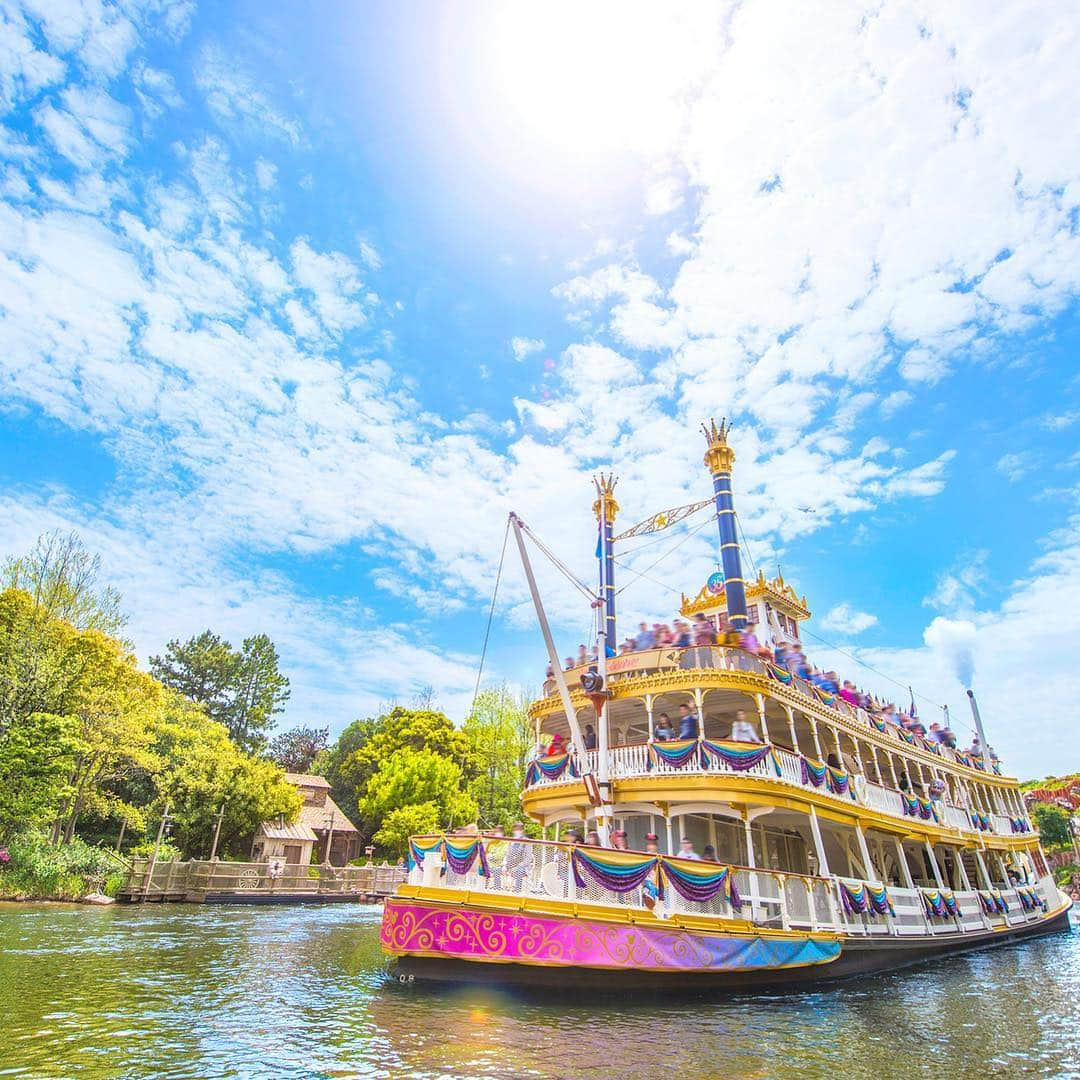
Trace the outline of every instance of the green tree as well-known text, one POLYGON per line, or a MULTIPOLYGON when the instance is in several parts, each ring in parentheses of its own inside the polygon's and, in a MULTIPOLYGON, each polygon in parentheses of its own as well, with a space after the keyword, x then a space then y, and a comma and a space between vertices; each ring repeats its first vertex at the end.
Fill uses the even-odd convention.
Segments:
POLYGON ((1039 831, 1041 844, 1047 848, 1068 846, 1071 842, 1071 836, 1068 813, 1061 807, 1048 803, 1038 803, 1033 806, 1031 814, 1039 831))
POLYGON ((285 780, 283 771, 272 762, 244 753, 233 743, 224 727, 206 716, 202 709, 177 694, 171 694, 163 720, 155 734, 154 749, 163 764, 154 780, 157 807, 168 801, 174 822, 173 839, 189 857, 208 855, 219 809, 224 809, 218 853, 246 854, 252 836, 261 823, 281 816, 287 821, 295 820, 303 803, 298 790, 285 780))
POLYGON ((473 710, 462 727, 470 746, 470 759, 474 764, 475 773, 468 783, 468 791, 479 805, 479 821, 486 827, 499 825, 507 827, 521 817, 520 795, 524 782, 524 772, 533 744, 533 733, 524 696, 517 698, 504 686, 483 691, 477 698, 473 710))
POLYGON ((62 534, 55 530, 39 537, 31 551, 24 556, 8 558, 0 571, 0 589, 20 589, 32 598, 35 608, 51 618, 60 620, 79 630, 97 630, 116 637, 129 620, 122 611, 120 594, 113 588, 99 583, 101 557, 89 553, 76 533, 62 534))
POLYGON ((77 722, 74 717, 44 713, 35 713, 24 716, 16 716, 0 736, 0 842, 6 841, 17 832, 46 825, 54 819, 71 793, 69 778, 73 770, 75 749, 77 745, 77 722))
POLYGON ((282 711, 289 696, 289 680, 279 671, 279 657, 271 640, 264 633, 245 639, 239 651, 209 629, 185 642, 173 640, 167 644, 165 655, 150 657, 150 670, 163 684, 178 691, 204 708, 211 719, 223 724, 239 747, 248 752, 260 752, 266 747, 266 733, 276 715, 282 711))
MULTIPOLYGON (((396 811, 429 805, 434 808, 435 822, 441 827, 459 826, 477 820, 477 803, 463 788, 463 776, 461 768, 456 762, 430 749, 415 749, 407 747, 398 749, 384 759, 366 784, 365 797, 360 807, 363 818, 385 827, 389 821, 391 829, 400 830, 407 819, 401 814, 390 817, 396 811)), ((423 816, 417 810, 411 821, 423 816)), ((422 819, 428 822, 430 813, 422 819)))
POLYGON ((416 835, 432 834, 439 831, 440 823, 440 808, 435 802, 427 802, 398 808, 388 813, 373 838, 374 843, 399 859, 405 855, 410 837, 416 835))
POLYGON ((334 800, 367 836, 381 824, 381 819, 368 818, 362 807, 368 783, 383 762, 399 749, 427 749, 456 763, 467 778, 475 772, 475 762, 468 737, 443 713, 427 709, 410 709, 397 706, 377 718, 357 720, 346 728, 318 766, 330 783, 334 800))
POLYGON ((287 771, 295 773, 305 773, 309 771, 313 763, 329 747, 329 728, 314 729, 299 726, 277 735, 271 742, 268 753, 270 758, 287 771))

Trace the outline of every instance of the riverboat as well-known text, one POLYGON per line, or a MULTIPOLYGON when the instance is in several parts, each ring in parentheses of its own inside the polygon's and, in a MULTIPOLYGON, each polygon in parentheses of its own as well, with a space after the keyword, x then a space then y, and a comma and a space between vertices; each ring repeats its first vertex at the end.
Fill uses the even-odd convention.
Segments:
MULTIPOLYGON (((1056 886, 1016 781, 987 750, 972 755, 920 734, 894 716, 826 689, 743 645, 748 625, 783 651, 801 648, 801 627, 811 615, 807 603, 782 576, 743 579, 732 492, 733 453, 725 423, 705 428, 722 569, 680 605, 684 618, 710 621, 721 643, 615 653, 614 523, 619 509, 610 476, 597 480, 598 559, 600 566, 598 661, 563 671, 531 572, 520 519, 510 516, 553 667, 543 697, 529 707, 538 749, 524 779, 523 807, 543 839, 452 833, 411 838, 408 878, 386 902, 380 938, 402 977, 614 992, 784 986, 877 971, 1067 928, 1070 901, 1056 886), (660 715, 677 716, 681 704, 695 721, 692 738, 659 738, 660 715)), ((701 503, 657 514, 630 533, 655 531, 701 507, 701 503)))

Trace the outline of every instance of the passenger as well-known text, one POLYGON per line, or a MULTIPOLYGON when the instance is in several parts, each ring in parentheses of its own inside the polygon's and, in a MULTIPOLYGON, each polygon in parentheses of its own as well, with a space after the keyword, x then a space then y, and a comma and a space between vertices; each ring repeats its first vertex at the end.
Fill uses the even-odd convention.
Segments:
POLYGON ((697 739, 699 730, 698 719, 689 705, 685 703, 679 706, 680 714, 680 718, 679 731, 678 735, 680 739, 697 739))
POLYGON ((938 722, 932 722, 929 731, 929 736, 931 740, 939 744, 945 744, 945 732, 938 722))
POLYGON ((654 728, 653 735, 654 741, 661 741, 665 742, 674 739, 676 735, 670 719, 667 713, 661 713, 659 720, 654 728))
POLYGON ((646 622, 639 623, 639 631, 634 641, 635 651, 643 651, 651 649, 655 646, 655 633, 651 630, 646 622))
POLYGON ((911 785, 906 772, 901 772, 898 782, 900 791, 907 793, 910 793, 911 789, 911 785))
POLYGON ((628 655, 634 653, 635 644, 634 640, 630 638, 626 638, 620 646, 620 655, 628 655))
POLYGON ((703 848, 702 857, 702 861, 717 862, 716 851, 713 845, 709 844, 703 848))
POLYGON ((628 850, 627 833, 623 830, 617 830, 611 833, 611 845, 613 849, 620 850, 628 850))
POLYGON ((565 832, 565 841, 572 845, 580 845, 582 842, 582 837, 580 832, 575 828, 571 828, 565 832))
POLYGON ((693 643, 692 636, 689 625, 685 622, 681 620, 676 620, 674 626, 674 637, 673 646, 677 648, 689 648, 693 643))
POLYGON ((832 768, 839 771, 843 771, 843 766, 837 755, 834 753, 829 753, 827 756, 827 764, 832 768))
POLYGON ((859 707, 859 696, 852 682, 845 679, 839 693, 841 698, 854 707, 859 707))
POLYGON ((943 732, 943 743, 949 748, 956 751, 957 745, 957 739, 955 734, 950 727, 946 727, 943 732))
POLYGON ((590 830, 586 835, 585 842, 586 845, 599 847, 601 844, 598 832, 594 830, 590 830))
POLYGON ((731 739, 738 742, 759 743, 763 742, 754 724, 747 719, 747 713, 743 710, 737 710, 731 729, 731 739))
POLYGON ((586 724, 583 735, 585 750, 595 750, 597 747, 597 737, 594 729, 591 724, 586 724))
POLYGON ((530 852, 530 845, 524 842, 526 837, 524 825, 519 821, 512 824, 512 841, 508 847, 505 866, 510 875, 513 885, 513 890, 518 893, 522 892, 525 879, 529 874, 530 852))
POLYGON ((694 849, 691 838, 683 837, 680 843, 680 849, 678 853, 679 858, 701 861, 701 857, 694 849))
POLYGON ((790 646, 782 641, 775 642, 774 657, 773 661, 776 666, 786 670, 791 652, 790 646))
POLYGON ((670 628, 666 624, 654 623, 655 643, 656 647, 670 647, 674 642, 674 637, 670 628))
POLYGON ((712 624, 708 621, 704 615, 699 613, 696 617, 693 629, 693 645, 697 647, 706 646, 711 646, 716 644, 717 637, 715 629, 712 624))
POLYGON ((575 662, 573 657, 565 657, 564 660, 564 670, 567 671, 572 670, 575 666, 575 662))
POLYGON ((647 833, 645 837, 645 851, 649 854, 660 854, 657 835, 652 833, 647 833))
POLYGON ((589 654, 585 644, 580 644, 575 666, 587 666, 589 662, 589 654))
POLYGON ((564 751, 563 739, 562 735, 557 732, 552 735, 551 740, 547 749, 547 756, 556 756, 564 751))

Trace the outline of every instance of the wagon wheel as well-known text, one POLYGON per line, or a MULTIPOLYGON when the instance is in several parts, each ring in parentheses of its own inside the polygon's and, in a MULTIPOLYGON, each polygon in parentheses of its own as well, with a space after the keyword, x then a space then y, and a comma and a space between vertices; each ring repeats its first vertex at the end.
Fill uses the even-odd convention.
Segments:
POLYGON ((257 869, 249 868, 242 871, 239 876, 237 882, 238 889, 259 889, 260 875, 257 869))

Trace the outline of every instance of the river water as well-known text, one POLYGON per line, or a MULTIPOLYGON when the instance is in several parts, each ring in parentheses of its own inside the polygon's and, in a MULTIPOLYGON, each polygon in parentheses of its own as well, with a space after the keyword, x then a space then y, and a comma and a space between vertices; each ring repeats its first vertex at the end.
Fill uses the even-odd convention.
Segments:
POLYGON ((696 1001, 612 1002, 521 1000, 502 994, 403 987, 391 979, 377 940, 380 910, 350 905, 304 908, 162 906, 97 908, 76 906, 0 904, 0 1076, 106 1078, 262 1077, 289 1080, 359 1077, 720 1077, 860 1077, 1033 1075, 1080 1077, 1080 932, 953 958, 894 974, 856 979, 811 992, 696 1001))

